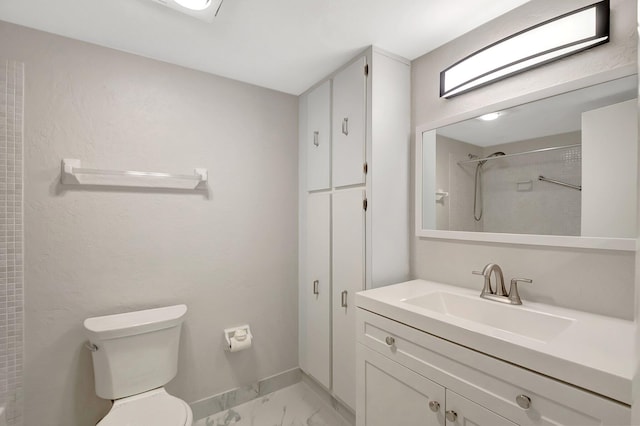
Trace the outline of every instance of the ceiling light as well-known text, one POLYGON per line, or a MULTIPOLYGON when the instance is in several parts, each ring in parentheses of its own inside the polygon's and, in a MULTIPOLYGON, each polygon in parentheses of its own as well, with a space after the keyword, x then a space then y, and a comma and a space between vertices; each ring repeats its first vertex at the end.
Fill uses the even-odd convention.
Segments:
POLYGON ((217 15, 223 0, 151 0, 153 1, 174 10, 182 13, 202 20, 208 22, 212 22, 217 15))
POLYGON ((604 0, 557 17, 514 34, 484 48, 463 59, 440 73, 440 96, 447 98, 455 96, 496 81, 604 43, 609 42, 609 17, 610 11, 609 0, 604 0))
POLYGON ((503 114, 500 112, 494 112, 490 113, 477 117, 477 119, 484 121, 491 121, 495 120, 501 116, 503 114))
POLYGON ((174 0, 177 4, 191 10, 199 11, 203 10, 207 8, 211 5, 211 0, 174 0))

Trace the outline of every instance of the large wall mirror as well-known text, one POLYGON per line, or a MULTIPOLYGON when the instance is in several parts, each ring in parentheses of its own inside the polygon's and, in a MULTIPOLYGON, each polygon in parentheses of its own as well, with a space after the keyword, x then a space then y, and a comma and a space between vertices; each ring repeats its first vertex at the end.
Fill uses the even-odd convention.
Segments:
POLYGON ((417 134, 417 206, 416 223, 418 236, 485 241, 626 250, 635 250, 638 151, 637 94, 637 76, 633 75, 598 84, 436 128, 424 128, 417 134))

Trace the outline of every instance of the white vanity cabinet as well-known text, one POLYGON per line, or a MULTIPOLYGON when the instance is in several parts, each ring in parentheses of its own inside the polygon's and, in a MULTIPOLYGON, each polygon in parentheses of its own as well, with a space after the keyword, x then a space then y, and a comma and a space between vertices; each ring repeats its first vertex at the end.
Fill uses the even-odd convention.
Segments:
POLYGON ((445 388, 363 345, 358 344, 358 363, 357 367, 359 379, 365 392, 361 397, 364 403, 358 403, 357 421, 358 425, 377 426, 402 425, 431 426, 444 425, 444 414, 440 407, 444 405, 445 399, 445 388))
POLYGON ((516 424, 497 414, 401 365, 363 345, 358 344, 358 366, 364 392, 362 405, 363 409, 358 411, 357 425, 376 426, 401 425, 406 426, 465 425, 512 426, 516 424))
POLYGON ((472 424, 480 426, 569 425, 578 426, 601 425, 630 425, 630 407, 612 400, 459 345, 360 308, 357 313, 357 426, 385 425, 377 420, 381 416, 400 416, 404 421, 386 423, 406 426, 431 425, 455 426, 472 424))
POLYGON ((506 426, 517 426, 517 424, 462 396, 448 389, 447 388, 445 399, 446 403, 445 408, 445 417, 447 426, 462 425, 477 425, 506 426))
POLYGON ((355 292, 404 280, 409 274, 409 195, 410 85, 410 66, 408 61, 374 48, 370 48, 299 97, 299 249, 299 358, 301 368, 346 405, 355 410, 356 390, 356 321, 355 292), (318 284, 319 276, 330 277, 328 282, 318 284), (330 117, 330 133, 326 131, 326 117, 330 117), (327 249, 330 261, 326 262, 327 249), (318 202, 316 198, 330 201, 318 202))

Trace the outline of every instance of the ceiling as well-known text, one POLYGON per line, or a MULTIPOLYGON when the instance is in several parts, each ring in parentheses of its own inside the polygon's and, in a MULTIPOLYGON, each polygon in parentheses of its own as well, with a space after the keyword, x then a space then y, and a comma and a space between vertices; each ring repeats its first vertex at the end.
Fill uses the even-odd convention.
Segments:
POLYGON ((501 111, 502 115, 494 121, 482 121, 475 118, 438 129, 437 133, 451 138, 478 146, 484 147, 526 140, 577 131, 581 130, 582 125, 581 120, 583 112, 637 98, 637 76, 633 75, 536 101, 501 111))
POLYGON ((33 28, 164 61, 292 94, 299 94, 343 64, 369 45, 374 45, 411 60, 528 1, 524 0, 225 0, 214 23, 207 23, 185 15, 148 0, 0 0, 0 19, 33 28))

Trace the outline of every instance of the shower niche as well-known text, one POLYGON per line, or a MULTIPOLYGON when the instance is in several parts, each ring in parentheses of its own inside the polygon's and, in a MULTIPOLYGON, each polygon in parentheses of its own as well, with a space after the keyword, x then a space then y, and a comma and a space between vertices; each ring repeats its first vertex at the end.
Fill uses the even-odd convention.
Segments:
POLYGON ((633 75, 507 108, 497 109, 490 113, 461 121, 421 126, 417 132, 416 233, 422 237, 624 250, 635 250, 638 152, 637 95, 637 76, 633 75))

